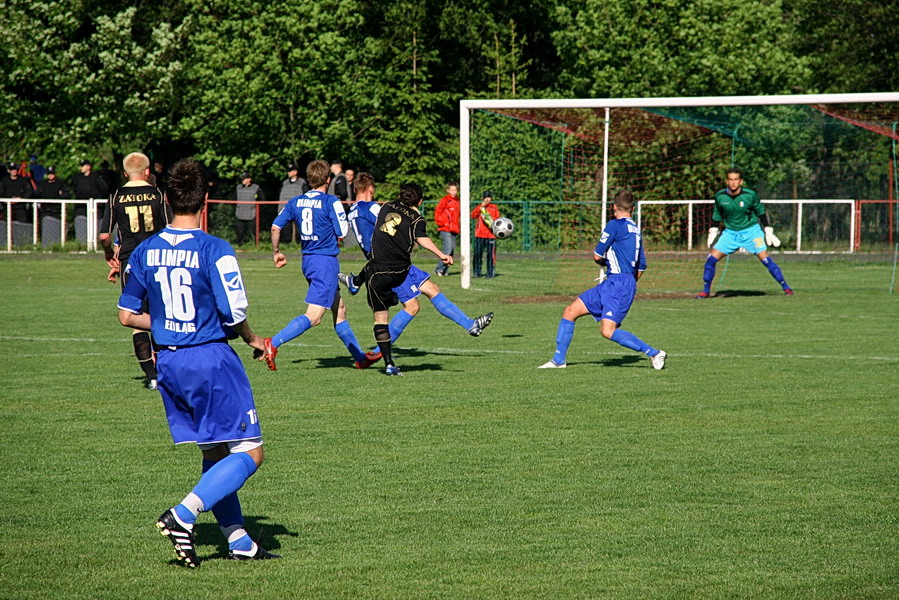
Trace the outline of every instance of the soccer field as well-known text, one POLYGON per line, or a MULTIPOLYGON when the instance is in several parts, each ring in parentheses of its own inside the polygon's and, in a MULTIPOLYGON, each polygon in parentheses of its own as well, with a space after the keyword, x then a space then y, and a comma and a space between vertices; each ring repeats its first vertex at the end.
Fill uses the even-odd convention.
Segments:
MULTIPOLYGON (((666 369, 656 372, 646 358, 603 339, 590 318, 579 319, 566 370, 537 370, 551 356, 561 309, 596 276, 588 255, 569 265, 568 259, 500 256, 494 280, 474 279, 472 291, 460 290, 458 272, 435 281, 470 317, 494 310, 497 316, 480 338, 473 338, 422 300, 422 310, 400 339, 394 354, 406 377, 385 378, 382 367, 358 372, 330 326, 320 326, 280 348, 276 373, 251 360, 250 348, 234 342, 252 381, 266 445, 266 462, 240 493, 249 533, 284 559, 252 563, 226 562, 227 548, 210 512, 201 516, 196 536, 202 565, 196 572, 173 566, 171 544, 153 528, 157 515, 187 494, 200 473, 200 454, 193 446, 172 447, 158 393, 143 389, 128 331, 117 322, 118 286, 107 283, 101 255, 0 255, 0 367, 4 426, 0 599, 485 598, 897 598, 899 585, 899 294, 888 294, 892 263, 778 257, 796 296, 787 298, 752 257, 737 257, 719 268, 718 297, 696 302, 704 255, 691 260, 654 257, 624 327, 670 355, 666 369)), ((295 256, 279 271, 265 254, 240 254, 254 330, 269 336, 303 310, 306 287, 295 256)), ((362 294, 348 299, 350 323, 364 346, 372 341, 371 316, 362 294)), ((434 268, 431 259, 418 254, 421 268, 434 268)), ((358 270, 362 262, 346 260, 344 268, 358 270)))

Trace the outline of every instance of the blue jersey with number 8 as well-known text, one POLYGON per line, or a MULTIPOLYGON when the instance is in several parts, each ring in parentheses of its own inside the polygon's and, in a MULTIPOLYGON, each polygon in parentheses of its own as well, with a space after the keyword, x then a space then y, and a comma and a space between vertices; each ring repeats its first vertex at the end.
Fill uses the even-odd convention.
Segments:
POLYGON ((238 263, 230 244, 199 229, 177 229, 167 226, 163 231, 142 242, 131 255, 127 270, 129 278, 118 304, 119 308, 140 314, 143 299, 148 298, 152 333, 155 343, 164 346, 191 346, 225 338, 230 331, 229 326, 245 321, 248 303, 238 263))
POLYGON ((290 221, 294 221, 298 230, 302 253, 331 256, 337 256, 340 251, 337 239, 346 236, 348 227, 345 210, 337 197, 317 190, 313 190, 291 199, 273 221, 273 226, 283 229, 290 221))

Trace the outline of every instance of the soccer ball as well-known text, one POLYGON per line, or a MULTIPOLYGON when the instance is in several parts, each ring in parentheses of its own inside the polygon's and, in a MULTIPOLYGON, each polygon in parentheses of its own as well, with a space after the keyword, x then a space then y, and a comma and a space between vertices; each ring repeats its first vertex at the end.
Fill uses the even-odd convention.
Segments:
POLYGON ((495 220, 492 227, 492 231, 497 238, 502 239, 509 237, 512 233, 514 229, 514 224, 509 218, 502 217, 495 220))

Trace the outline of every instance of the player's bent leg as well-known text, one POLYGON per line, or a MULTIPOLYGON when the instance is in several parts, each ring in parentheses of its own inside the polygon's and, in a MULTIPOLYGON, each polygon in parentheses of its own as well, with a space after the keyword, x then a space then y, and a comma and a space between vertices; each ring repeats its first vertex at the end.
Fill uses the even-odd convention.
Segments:
POLYGON ((648 356, 651 360, 653 366, 656 370, 660 370, 664 366, 667 355, 665 352, 654 348, 630 332, 620 328, 618 324, 611 320, 604 318, 601 322, 601 331, 603 336, 622 346, 642 353, 648 356))
POLYGON ((277 350, 281 345, 299 336, 312 327, 312 323, 308 316, 304 314, 297 317, 291 321, 280 331, 271 338, 271 344, 273 348, 277 350))
POLYGON ((757 254, 760 261, 766 267, 773 278, 781 285, 783 290, 786 295, 793 295, 793 291, 786 282, 781 270, 774 260, 765 252, 757 254))
POLYGON ((405 329, 411 322, 417 314, 420 307, 419 303, 414 299, 403 305, 403 310, 398 311, 390 321, 389 328, 391 343, 395 343, 405 329))
MULTIPOLYGON (((573 338, 575 326, 574 320, 568 318, 564 315, 560 321, 557 330, 556 343, 554 355, 552 359, 537 368, 565 368, 567 365, 566 359, 568 349, 573 338)), ((567 308, 564 314, 568 314, 567 308)))
POLYGON ((590 313, 582 299, 578 297, 565 308, 557 329, 556 344, 554 355, 552 360, 537 368, 564 368, 566 365, 567 352, 574 334, 575 320, 590 313))
POLYGON ((715 256, 713 251, 709 255, 704 266, 703 281, 704 286, 702 292, 696 295, 696 298, 700 299, 709 297, 712 283, 715 276, 716 265, 720 258, 715 256))
MULTIPOLYGON (((391 341, 389 329, 389 324, 378 322, 374 326, 374 335, 377 343, 385 362, 385 374, 390 375, 403 375, 393 362, 391 341)), ((383 318, 386 318, 386 311, 384 311, 383 318)))

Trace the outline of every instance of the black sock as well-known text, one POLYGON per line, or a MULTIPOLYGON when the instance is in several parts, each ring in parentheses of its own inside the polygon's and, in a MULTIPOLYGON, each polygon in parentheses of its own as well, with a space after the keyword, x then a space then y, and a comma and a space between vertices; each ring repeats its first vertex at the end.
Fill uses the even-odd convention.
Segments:
POLYGON ((133 334, 132 339, 134 348, 134 352, 140 366, 144 372, 147 379, 157 379, 157 374, 155 364, 153 357, 153 352, 150 333, 141 331, 133 334))
POLYGON ((387 324, 374 324, 374 333, 376 341, 381 352, 386 365, 394 365, 392 357, 392 346, 390 338, 389 327, 387 324))

